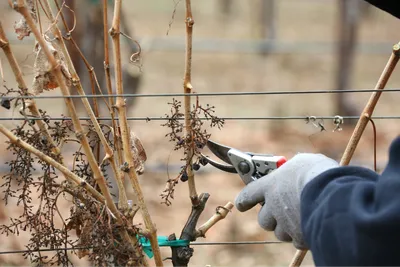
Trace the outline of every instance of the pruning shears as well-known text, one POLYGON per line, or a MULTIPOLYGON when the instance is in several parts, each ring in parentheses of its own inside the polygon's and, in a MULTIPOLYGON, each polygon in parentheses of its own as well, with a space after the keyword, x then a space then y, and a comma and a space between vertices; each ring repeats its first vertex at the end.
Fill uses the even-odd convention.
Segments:
POLYGON ((276 156, 269 154, 259 154, 248 152, 243 152, 234 148, 219 144, 208 139, 207 146, 212 153, 227 164, 220 163, 211 159, 207 156, 203 155, 203 161, 223 171, 231 173, 238 173, 242 180, 246 185, 268 174, 281 166, 287 161, 285 157, 281 156, 276 156))

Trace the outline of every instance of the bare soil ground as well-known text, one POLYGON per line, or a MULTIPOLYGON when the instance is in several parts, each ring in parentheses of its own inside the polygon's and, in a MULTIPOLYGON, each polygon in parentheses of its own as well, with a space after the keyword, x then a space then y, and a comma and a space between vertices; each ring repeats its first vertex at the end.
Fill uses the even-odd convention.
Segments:
MULTIPOLYGON (((269 55, 265 57, 251 54, 193 53, 193 84, 196 92, 227 92, 334 89, 335 54, 292 54, 269 55)), ((229 121, 222 130, 211 129, 212 138, 217 141, 247 151, 280 154, 289 158, 298 152, 321 152, 339 160, 353 129, 352 125, 346 120, 342 132, 331 132, 334 126, 331 121, 324 121, 327 131, 322 132, 304 121, 229 121)), ((190 211, 187 186, 183 183, 178 185, 173 204, 170 208, 161 204, 159 195, 164 187, 167 176, 165 169, 158 170, 156 166, 179 165, 180 154, 171 152, 173 148, 164 136, 167 131, 159 121, 142 122, 132 121, 130 126, 142 140, 148 156, 147 169, 141 180, 147 203, 160 235, 179 234, 190 211)), ((203 97, 201 101, 215 106, 218 116, 307 116, 338 115, 333 113, 334 95, 280 95, 276 96, 251 96, 203 97)), ((281 0, 278 4, 278 39, 292 42, 315 41, 335 41, 336 5, 334 1, 309 1, 281 0)), ((231 16, 224 19, 218 12, 215 0, 193 1, 193 10, 195 19, 194 38, 199 37, 241 39, 255 38, 257 6, 259 1, 233 1, 235 5, 231 16)), ((273 245, 223 246, 196 246, 191 266, 226 266, 287 265, 296 250, 289 244, 273 245)), ((182 80, 184 68, 184 52, 143 52, 143 83, 140 89, 141 93, 182 93, 182 80)), ((173 10, 173 1, 138 1, 125 1, 124 12, 130 19, 135 35, 143 37, 165 36, 173 10)), ((257 224, 257 208, 245 213, 240 213, 235 210, 209 232, 205 241, 275 240, 273 233, 264 232, 257 224)), ((233 201, 243 186, 238 176, 222 173, 207 167, 199 172, 196 179, 198 191, 210 193, 211 197, 200 222, 207 220, 214 213, 217 206, 233 201)), ((386 42, 395 43, 399 41, 398 29, 400 22, 382 12, 372 9, 370 15, 361 23, 360 42, 386 42)), ((387 55, 375 55, 357 54, 354 75, 351 88, 373 88, 390 54, 390 45, 387 55)), ((387 159, 387 149, 390 142, 399 133, 400 125, 397 120, 380 120, 376 122, 378 132, 378 167, 383 168, 387 159)), ((169 111, 169 98, 138 98, 130 111, 130 116, 162 116, 169 111)), ((373 138, 371 128, 367 128, 352 162, 372 168, 373 150, 373 138)), ((382 96, 374 115, 400 115, 399 93, 385 93, 382 96)), ((32 42, 17 42, 12 45, 24 69, 27 82, 32 80, 32 57, 26 58, 32 51, 32 42)), ((184 7, 182 2, 177 9, 169 36, 184 36, 184 7)), ((1 237, 0 251, 24 248, 27 237, 22 233, 20 237, 1 237)), ((40 100, 39 105, 56 117, 65 112, 62 99, 52 100, 40 100)), ((348 99, 361 111, 371 93, 347 94, 348 99)), ((19 255, 0 255, 0 265, 17 265, 26 264, 19 255)), ((11 205, 6 207, 0 203, 0 221, 16 215, 18 209, 11 205)), ((12 87, 15 83, 3 54, 0 55, 7 86, 12 87)), ((4 22, 10 33, 16 16, 5 6, 2 11, 9 19, 4 22)), ((387 87, 393 88, 400 87, 400 73, 397 69, 387 87)), ((0 144, 3 163, 12 157, 5 150, 5 139, 0 136, 0 144)), ((2 110, 1 117, 16 116, 16 112, 2 110)), ((13 127, 18 121, 6 121, 6 125, 13 127)), ((164 257, 170 256, 169 249, 163 248, 164 257)), ((313 264, 309 254, 305 264, 313 264)), ((125 57, 125 64, 129 62, 129 56, 125 57)), ((59 95, 58 91, 47 95, 59 95)), ((76 261, 78 265, 84 265, 82 261, 76 261)), ((102 70, 97 70, 98 75, 102 75, 102 70)), ((171 168, 170 175, 177 171, 171 168)))

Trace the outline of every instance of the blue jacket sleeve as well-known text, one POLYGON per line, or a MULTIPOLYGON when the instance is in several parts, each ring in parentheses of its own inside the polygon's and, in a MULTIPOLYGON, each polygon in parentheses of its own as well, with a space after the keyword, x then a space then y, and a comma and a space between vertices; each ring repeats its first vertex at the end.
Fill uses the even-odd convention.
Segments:
POLYGON ((319 266, 400 266, 400 252, 399 248, 400 240, 400 136, 391 143, 389 154, 389 161, 381 176, 366 168, 346 166, 329 170, 321 174, 306 185, 302 192, 301 201, 301 217, 302 229, 305 241, 312 252, 315 264, 319 266))
POLYGON ((382 10, 383 10, 398 18, 400 18, 400 1, 396 0, 364 0, 367 2, 382 10))

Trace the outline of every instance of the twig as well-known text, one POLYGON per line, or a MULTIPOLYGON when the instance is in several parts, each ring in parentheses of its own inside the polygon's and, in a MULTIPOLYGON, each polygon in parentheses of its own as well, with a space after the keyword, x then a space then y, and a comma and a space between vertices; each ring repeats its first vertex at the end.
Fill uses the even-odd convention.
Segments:
MULTIPOLYGON (((192 205, 192 209, 187 221, 184 227, 180 236, 180 240, 195 241, 197 237, 196 226, 199 218, 205 207, 207 201, 210 195, 208 193, 204 193, 200 195, 197 205, 192 205)), ((193 254, 193 249, 189 246, 177 247, 171 247, 172 253, 172 260, 173 266, 187 266, 193 254)), ((176 240, 175 233, 169 236, 169 240, 176 240)))
POLYGON ((377 146, 377 134, 375 122, 369 117, 368 118, 368 119, 371 123, 372 128, 373 132, 374 143, 373 147, 374 151, 374 170, 376 173, 377 169, 377 150, 376 152, 377 146))
MULTIPOLYGON (((65 102, 69 112, 76 131, 76 137, 81 143, 84 150, 95 179, 101 190, 106 201, 107 206, 116 217, 118 222, 122 223, 121 215, 116 206, 111 196, 105 179, 96 161, 87 139, 83 132, 83 129, 78 117, 73 103, 71 98, 65 98, 65 102)), ((55 76, 62 93, 66 96, 70 95, 69 89, 67 87, 61 73, 60 66, 56 61, 53 55, 50 51, 43 37, 38 30, 28 10, 25 5, 24 0, 17 0, 12 7, 24 17, 35 36, 39 44, 45 53, 51 65, 53 75, 55 76)), ((121 233, 127 242, 132 242, 132 245, 136 244, 134 238, 131 238, 124 229, 121 233)))
MULTIPOLYGON (((187 148, 186 161, 188 180, 189 191, 189 195, 193 205, 198 204, 198 197, 195 184, 194 173, 191 167, 194 150, 193 146, 195 145, 193 141, 193 135, 191 125, 191 99, 189 95, 184 95, 184 101, 185 131, 187 139, 189 142, 186 144, 187 148)), ((184 83, 183 81, 184 93, 187 94, 192 93, 191 75, 192 53, 192 44, 193 28, 194 22, 191 9, 191 0, 186 0, 186 20, 185 18, 186 26, 186 49, 185 62, 184 83)))
POLYGON ((232 209, 234 207, 233 203, 229 202, 224 206, 217 207, 216 213, 205 223, 201 226, 199 228, 196 233, 196 236, 199 237, 205 237, 206 232, 212 227, 219 221, 225 218, 232 209))
POLYGON ((300 266, 306 255, 308 250, 297 250, 289 266, 292 267, 296 267, 300 266))
MULTIPOLYGON (((108 25, 108 0, 103 0, 103 25, 104 33, 103 31, 104 37, 104 64, 105 78, 108 95, 112 95, 113 93, 112 88, 110 68, 109 44, 108 25)), ((117 122, 115 119, 114 106, 114 100, 111 96, 108 98, 109 102, 109 106, 111 107, 110 111, 110 115, 114 133, 114 143, 116 150, 118 158, 118 162, 123 163, 123 155, 121 145, 121 140, 117 122)))
MULTIPOLYGON (((375 88, 380 90, 373 93, 360 116, 360 117, 346 148, 339 165, 343 166, 348 165, 355 151, 361 137, 371 116, 383 90, 387 83, 393 71, 399 60, 400 56, 400 43, 393 46, 393 50, 390 58, 381 75, 375 88)), ((296 267, 300 266, 308 250, 297 250, 289 266, 292 267, 296 267)))
POLYGON ((29 152, 35 155, 39 158, 47 163, 57 169, 64 174, 65 178, 71 181, 77 185, 82 187, 95 198, 102 203, 104 203, 106 198, 102 195, 95 189, 79 177, 64 166, 52 158, 22 140, 17 137, 10 131, 0 124, 0 132, 6 136, 10 141, 11 143, 15 144, 29 152))
POLYGON ((360 118, 355 128, 348 144, 343 155, 341 160, 340 165, 348 165, 352 157, 360 139, 372 114, 377 103, 381 95, 383 90, 387 83, 392 73, 400 58, 400 43, 393 46, 393 50, 392 54, 379 79, 375 89, 381 89, 381 91, 374 92, 371 96, 363 111, 360 116, 360 118))
MULTIPOLYGON (((134 159, 130 145, 130 137, 127 120, 126 107, 125 100, 121 97, 117 97, 115 108, 116 108, 118 112, 121 131, 124 159, 124 163, 127 167, 127 171, 134 191, 135 192, 142 215, 146 229, 150 234, 149 238, 154 255, 155 262, 157 266, 163 266, 162 259, 157 239, 157 230, 152 222, 150 214, 148 211, 143 194, 134 165, 134 159)), ((110 33, 113 43, 113 50, 115 70, 116 88, 117 94, 123 94, 122 72, 121 59, 120 34, 120 21, 122 0, 115 0, 114 15, 111 30, 110 28, 110 33)))
MULTIPOLYGON (((27 86, 22 74, 21 70, 12 50, 8 40, 6 36, 1 22, 0 23, 0 45, 4 52, 11 67, 17 82, 18 86, 24 95, 25 96, 34 96, 30 90, 27 86)), ((51 148, 55 158, 60 164, 64 165, 63 158, 61 153, 62 143, 58 146, 56 145, 45 124, 43 119, 38 119, 36 123, 37 123, 42 134, 45 136, 48 143, 51 148)), ((25 101, 26 106, 30 111, 32 115, 36 118, 42 118, 38 108, 34 99, 27 98, 27 101, 25 101)), ((102 200, 105 198, 100 195, 102 198, 97 200, 102 200)), ((83 196, 79 194, 79 198, 83 196)), ((68 179, 65 175, 66 181, 68 179)))
MULTIPOLYGON (((89 74, 89 77, 91 84, 92 95, 96 95, 96 85, 101 93, 101 89, 97 82, 97 78, 93 68, 86 59, 82 52, 72 37, 72 33, 76 26, 76 18, 73 10, 65 4, 65 0, 60 8, 57 0, 53 0, 57 8, 58 13, 55 19, 56 23, 58 19, 58 15, 60 15, 65 28, 67 32, 65 39, 71 41, 81 58, 83 60, 89 74), (62 10, 66 6, 73 14, 74 23, 72 29, 70 29, 64 16, 62 10)), ((96 118, 100 116, 98 106, 97 99, 93 99, 93 106, 94 114, 96 118)), ((100 144, 96 143, 95 147, 96 151, 96 158, 98 165, 100 162, 100 144)), ((73 71, 77 72, 76 70, 73 71)), ((103 161, 104 163, 104 158, 103 161)))
MULTIPOLYGON (((123 224, 123 221, 121 215, 116 206, 111 196, 105 179, 96 161, 87 139, 83 132, 82 125, 81 125, 71 98, 65 98, 65 102, 71 117, 76 133, 76 137, 80 141, 93 173, 94 178, 99 186, 104 197, 105 197, 106 205, 115 216, 118 223, 123 224)), ((50 51, 43 37, 38 30, 30 14, 25 5, 24 0, 18 0, 13 3, 13 8, 24 17, 35 36, 39 44, 45 53, 52 68, 52 72, 55 77, 63 95, 66 96, 70 96, 70 92, 65 83, 60 69, 60 65, 58 65, 53 55, 50 51)), ((136 258, 141 262, 139 263, 147 266, 147 262, 140 252, 136 249, 137 240, 135 236, 130 236, 125 228, 120 229, 123 240, 131 245, 136 258)))
MULTIPOLYGON (((17 82, 18 86, 24 95, 25 96, 29 96, 33 95, 28 88, 23 77, 21 70, 12 50, 8 40, 6 36, 1 22, 0 23, 0 46, 3 50, 8 60, 13 72, 17 82)), ((45 137, 55 157, 60 164, 64 165, 61 150, 62 147, 56 145, 45 124, 43 119, 40 114, 34 99, 27 98, 27 102, 24 102, 31 113, 37 120, 37 124, 41 132, 45 137)), ((69 179, 66 176, 65 179, 69 179)), ((78 197, 82 197, 81 195, 78 197)))
MULTIPOLYGON (((104 135, 98 122, 97 117, 94 113, 87 98, 83 97, 81 99, 88 114, 93 124, 95 130, 104 148, 105 154, 105 160, 109 161, 113 171, 114 176, 116 180, 119 191, 119 199, 122 209, 124 210, 128 209, 127 199, 124 186, 123 185, 123 173, 118 167, 114 157, 114 153, 107 141, 104 135)), ((67 49, 63 39, 61 33, 56 24, 53 13, 47 0, 43 4, 49 16, 50 21, 52 24, 51 30, 56 37, 56 41, 61 50, 65 57, 68 68, 71 74, 73 83, 77 90, 80 95, 85 96, 85 93, 80 82, 80 80, 67 49)), ((97 159, 96 164, 97 166, 97 159)), ((107 189, 108 192, 108 186, 107 189)))
MULTIPOLYGON (((21 70, 17 61, 12 51, 8 40, 6 36, 1 22, 0 23, 0 46, 3 50, 4 54, 5 54, 11 67, 17 82, 18 86, 22 92, 24 96, 32 95, 26 84, 22 74, 21 70)), ((48 141, 55 156, 60 159, 60 162, 62 162, 62 157, 60 149, 56 145, 53 139, 47 129, 45 124, 43 120, 38 120, 37 123, 41 132, 43 133, 48 141)), ((26 99, 26 106, 34 117, 40 118, 41 116, 37 107, 36 102, 32 99, 26 99)))

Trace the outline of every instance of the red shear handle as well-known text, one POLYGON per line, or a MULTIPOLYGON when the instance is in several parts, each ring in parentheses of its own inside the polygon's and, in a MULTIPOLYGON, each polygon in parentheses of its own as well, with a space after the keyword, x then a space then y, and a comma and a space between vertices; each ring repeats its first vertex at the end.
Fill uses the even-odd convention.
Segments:
POLYGON ((277 169, 278 168, 283 165, 283 164, 287 162, 286 158, 282 156, 270 156, 272 157, 267 157, 268 166, 269 166, 271 170, 277 169))
POLYGON ((287 159, 285 157, 281 156, 280 157, 277 161, 276 164, 277 168, 278 168, 283 165, 283 164, 287 162, 287 159))

